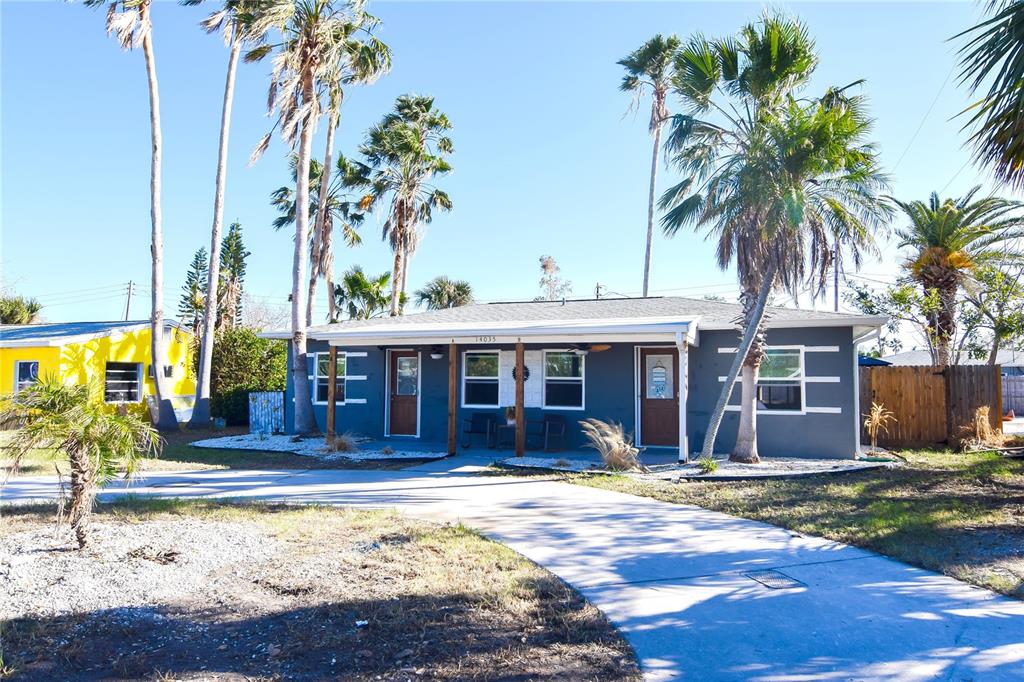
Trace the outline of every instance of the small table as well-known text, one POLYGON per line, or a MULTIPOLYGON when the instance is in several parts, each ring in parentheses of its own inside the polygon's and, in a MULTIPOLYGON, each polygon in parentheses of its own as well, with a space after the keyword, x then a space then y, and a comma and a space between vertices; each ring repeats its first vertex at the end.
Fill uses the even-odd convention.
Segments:
POLYGON ((516 424, 497 424, 495 427, 495 448, 501 451, 506 443, 509 448, 514 449, 515 445, 516 424))

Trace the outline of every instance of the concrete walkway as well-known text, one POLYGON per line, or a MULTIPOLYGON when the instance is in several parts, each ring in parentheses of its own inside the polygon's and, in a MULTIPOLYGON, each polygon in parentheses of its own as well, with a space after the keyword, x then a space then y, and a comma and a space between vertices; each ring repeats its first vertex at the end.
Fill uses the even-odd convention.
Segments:
MULTIPOLYGON (((461 521, 506 544, 568 581, 604 612, 633 645, 649 680, 1024 680, 1024 604, 853 547, 706 510, 562 483, 534 479, 466 475, 484 462, 460 457, 400 471, 212 471, 150 475, 127 488, 121 483, 103 493, 106 499, 125 493, 185 497, 222 497, 394 508, 434 520, 461 521)), ((0 494, 6 503, 53 498, 55 482, 49 478, 14 478, 0 494)))

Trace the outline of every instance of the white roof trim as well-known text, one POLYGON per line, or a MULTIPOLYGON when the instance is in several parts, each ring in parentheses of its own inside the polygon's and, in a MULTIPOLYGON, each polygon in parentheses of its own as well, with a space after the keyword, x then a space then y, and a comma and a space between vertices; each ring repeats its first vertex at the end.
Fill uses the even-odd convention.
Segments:
MULTIPOLYGON (((118 335, 141 330, 149 327, 150 323, 141 323, 132 325, 120 326, 99 332, 39 338, 8 340, 2 337, 2 329, 0 329, 0 348, 51 347, 59 347, 67 344, 82 343, 95 339, 118 335)), ((190 331, 182 327, 178 322, 169 321, 164 324, 165 329, 177 329, 190 333, 190 331)), ((28 327, 37 325, 16 325, 20 327, 28 327)))

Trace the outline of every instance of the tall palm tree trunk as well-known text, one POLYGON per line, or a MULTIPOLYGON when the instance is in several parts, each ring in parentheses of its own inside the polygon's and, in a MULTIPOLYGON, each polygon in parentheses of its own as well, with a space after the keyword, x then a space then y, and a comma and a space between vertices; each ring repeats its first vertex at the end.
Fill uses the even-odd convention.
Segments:
POLYGON ((236 30, 231 46, 224 92, 215 184, 214 213, 211 234, 210 260, 208 270, 207 291, 204 311, 198 375, 193 410, 189 425, 190 428, 205 428, 212 418, 210 409, 212 354, 216 328, 220 271, 220 258, 230 127, 236 71, 242 44, 236 30))
MULTIPOLYGON (((173 430, 177 428, 177 422, 169 396, 162 368, 167 364, 166 351, 163 341, 164 314, 163 309, 163 252, 161 190, 162 139, 158 85, 152 39, 152 25, 143 36, 142 47, 146 65, 150 105, 152 150, 151 155, 151 247, 152 264, 151 271, 151 359, 158 410, 157 427, 161 430, 173 430)), ((148 2, 140 5, 140 20, 150 24, 150 6, 148 2)))
POLYGON ((954 283, 950 285, 945 283, 938 288, 939 294, 940 306, 936 316, 935 334, 936 338, 936 359, 939 366, 945 367, 952 364, 952 357, 951 346, 955 334, 956 296, 958 284, 954 283))
POLYGON ((403 252, 403 248, 400 246, 395 249, 392 276, 392 292, 390 304, 390 316, 399 316, 400 281, 401 276, 404 269, 403 252))
MULTIPOLYGON (((731 461, 746 463, 756 463, 760 461, 757 446, 757 382, 760 368, 765 352, 765 330, 762 316, 756 323, 756 331, 741 368, 741 385, 740 418, 735 445, 730 456, 731 461)), ((744 298, 745 317, 752 320, 755 314, 757 294, 751 292, 744 298)))
POLYGON ((320 268, 321 250, 322 246, 320 233, 314 228, 311 235, 309 256, 310 260, 310 268, 305 313, 307 326, 312 325, 315 308, 315 301, 320 275, 320 268))
MULTIPOLYGON (((294 431, 299 434, 316 433, 317 427, 312 408, 310 384, 308 377, 307 356, 305 288, 308 252, 309 172, 314 122, 310 111, 302 122, 298 155, 296 190, 296 228, 293 264, 293 279, 291 317, 293 331, 292 338, 292 377, 295 394, 294 413, 294 431)), ((303 103, 310 103, 314 98, 313 77, 307 76, 303 85, 303 103)))
POLYGON ((643 279, 642 296, 647 297, 649 293, 649 281, 651 265, 655 215, 655 205, 657 172, 660 155, 662 128, 660 124, 654 128, 654 137, 651 166, 648 206, 648 214, 643 279))
MULTIPOLYGON (((317 254, 318 262, 333 262, 333 256, 329 251, 331 247, 330 236, 325 234, 326 216, 330 208, 328 204, 328 198, 333 159, 333 152, 336 128, 338 120, 333 112, 329 117, 328 122, 326 146, 320 181, 318 208, 314 230, 319 240, 319 247, 321 252, 317 254)), ((329 268, 317 268, 324 271, 313 274, 323 276, 326 282, 328 302, 328 313, 331 320, 336 319, 336 308, 333 300, 334 296, 333 275, 329 268)), ((311 280, 311 302, 315 291, 315 286, 311 280)), ((310 307, 310 324, 312 316, 312 301, 310 307)))
POLYGON ((769 294, 774 286, 777 269, 775 265, 770 265, 765 273, 753 305, 749 311, 745 308, 744 322, 745 328, 728 374, 717 402, 710 418, 702 450, 702 457, 711 457, 714 453, 715 441, 737 378, 762 324, 769 294))

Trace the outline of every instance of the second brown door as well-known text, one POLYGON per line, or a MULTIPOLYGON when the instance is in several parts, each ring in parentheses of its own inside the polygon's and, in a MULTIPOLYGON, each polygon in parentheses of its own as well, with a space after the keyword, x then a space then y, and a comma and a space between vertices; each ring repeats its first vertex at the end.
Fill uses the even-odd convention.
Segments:
POLYGON ((679 416, 678 375, 678 354, 674 348, 640 348, 640 441, 643 446, 678 446, 679 416))

